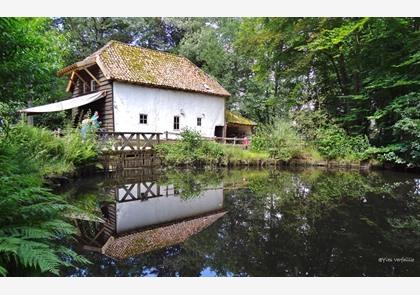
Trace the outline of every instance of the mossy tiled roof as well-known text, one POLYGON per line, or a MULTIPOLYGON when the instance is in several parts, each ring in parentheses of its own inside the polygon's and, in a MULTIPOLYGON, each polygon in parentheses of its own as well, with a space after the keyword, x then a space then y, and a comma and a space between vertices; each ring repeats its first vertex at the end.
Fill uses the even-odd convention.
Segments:
POLYGON ((256 123, 246 118, 235 112, 234 112, 227 110, 226 110, 225 114, 226 122, 227 124, 231 124, 248 125, 253 126, 257 125, 256 123))
POLYGON ((224 215, 227 212, 223 211, 224 212, 212 213, 208 215, 180 221, 170 224, 164 225, 151 229, 145 230, 115 238, 107 247, 104 252, 107 256, 117 259, 125 259, 129 257, 175 245, 183 242, 192 236, 198 233, 212 224, 224 215))
POLYGON ((231 96, 217 81, 209 76, 190 61, 184 57, 164 52, 142 48, 137 46, 130 45, 116 41, 110 41, 105 46, 88 57, 85 60, 70 66, 60 71, 59 75, 75 69, 85 64, 91 64, 93 60, 99 65, 105 76, 109 79, 160 88, 167 88, 216 95, 226 97, 231 96))

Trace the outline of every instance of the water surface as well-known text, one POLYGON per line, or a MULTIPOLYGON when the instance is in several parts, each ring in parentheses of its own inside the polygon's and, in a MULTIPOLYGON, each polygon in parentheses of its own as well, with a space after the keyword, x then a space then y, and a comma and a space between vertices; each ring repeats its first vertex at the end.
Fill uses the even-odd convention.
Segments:
POLYGON ((420 276, 419 252, 420 230, 420 175, 392 172, 329 171, 317 169, 301 169, 297 170, 274 170, 148 171, 134 170, 108 176, 85 179, 76 185, 67 193, 74 203, 101 217, 101 222, 95 221, 91 216, 79 217, 77 221, 81 236, 75 247, 93 263, 67 271, 66 275, 73 276, 420 276))

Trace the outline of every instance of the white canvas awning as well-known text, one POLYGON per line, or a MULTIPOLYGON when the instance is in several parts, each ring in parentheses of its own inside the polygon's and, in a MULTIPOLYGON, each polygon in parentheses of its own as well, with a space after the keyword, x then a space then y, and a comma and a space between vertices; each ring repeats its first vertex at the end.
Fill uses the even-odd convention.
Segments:
POLYGON ((102 92, 97 92, 81 96, 75 98, 69 99, 54 103, 33 107, 20 110, 20 112, 31 114, 41 113, 54 112, 66 110, 76 108, 88 104, 97 100, 105 96, 105 91, 100 91, 102 92))

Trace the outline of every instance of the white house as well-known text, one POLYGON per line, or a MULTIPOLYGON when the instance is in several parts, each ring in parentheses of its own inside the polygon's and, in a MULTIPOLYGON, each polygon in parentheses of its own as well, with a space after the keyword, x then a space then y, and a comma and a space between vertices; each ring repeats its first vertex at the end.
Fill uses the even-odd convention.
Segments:
POLYGON ((143 48, 115 41, 111 41, 102 48, 86 58, 59 71, 58 76, 68 75, 69 79, 67 91, 72 93, 72 99, 44 106, 35 107, 23 110, 30 115, 38 113, 68 109, 73 109, 76 120, 80 121, 85 113, 98 111, 102 126, 106 131, 121 132, 179 132, 186 127, 198 130, 202 136, 224 136, 226 131, 225 125, 225 101, 230 95, 217 81, 184 57, 168 53, 143 48))

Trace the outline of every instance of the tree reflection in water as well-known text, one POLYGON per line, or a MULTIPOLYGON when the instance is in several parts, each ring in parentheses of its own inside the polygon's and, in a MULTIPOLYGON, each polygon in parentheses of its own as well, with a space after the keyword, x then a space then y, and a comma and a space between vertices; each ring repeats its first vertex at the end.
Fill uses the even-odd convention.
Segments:
POLYGON ((223 207, 228 213, 200 232, 195 234, 182 243, 121 260, 115 260, 98 253, 84 252, 93 264, 70 271, 67 275, 86 276, 198 276, 203 275, 232 276, 420 276, 420 269, 418 259, 420 235, 419 216, 419 175, 390 172, 329 171, 313 169, 299 170, 228 170, 206 171, 172 171, 161 175, 157 181, 163 185, 171 183, 179 189, 179 193, 185 192, 184 201, 199 198, 201 193, 212 187, 223 186, 223 207), (379 262, 380 257, 392 259, 401 257, 410 258, 404 262, 379 262))

